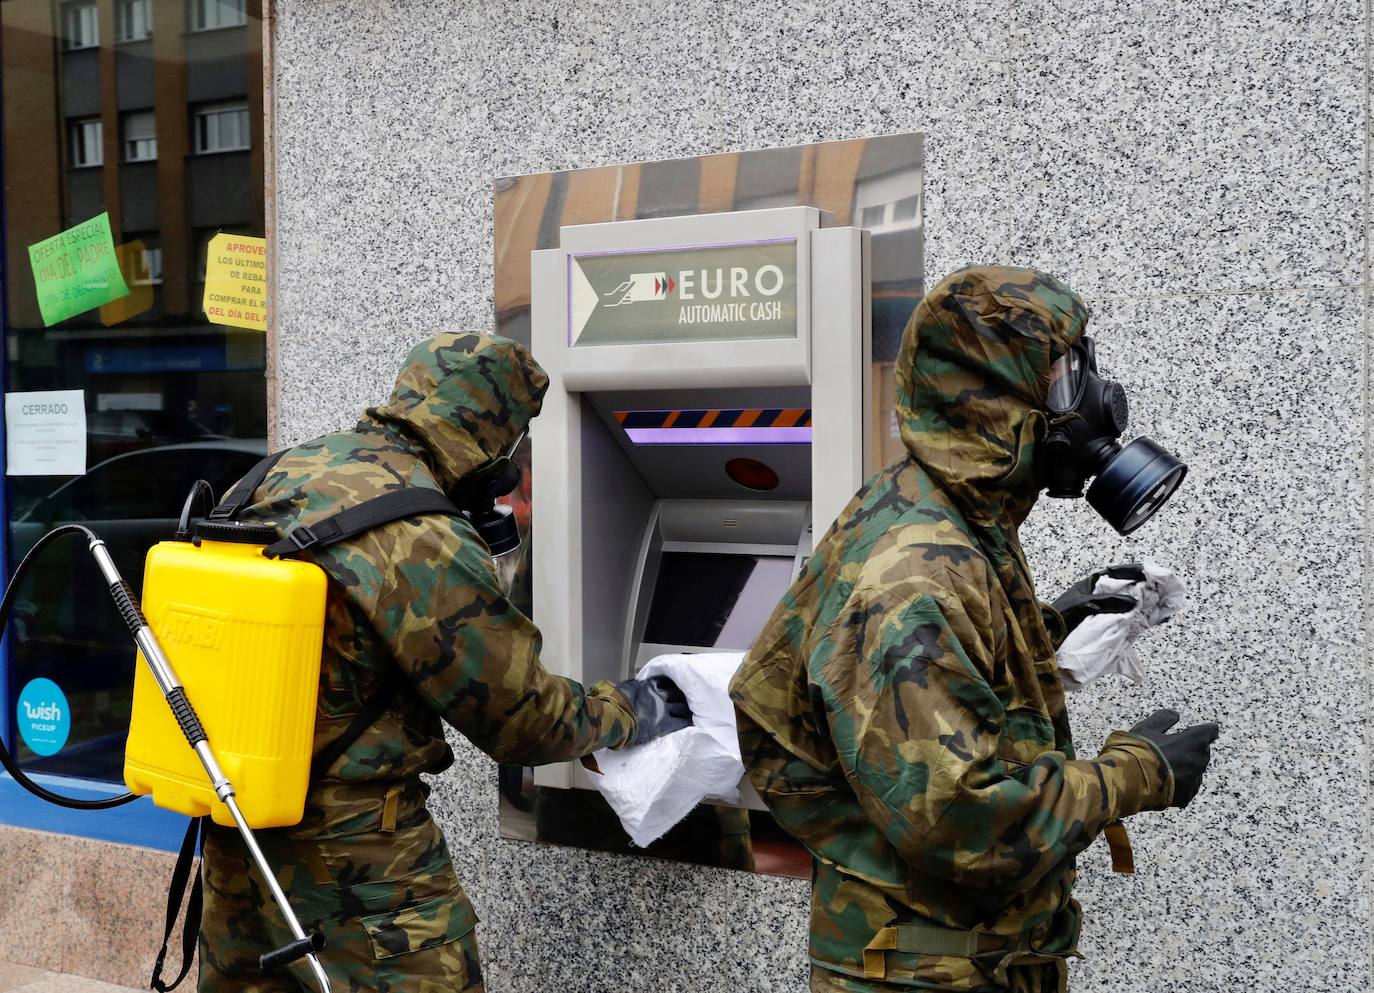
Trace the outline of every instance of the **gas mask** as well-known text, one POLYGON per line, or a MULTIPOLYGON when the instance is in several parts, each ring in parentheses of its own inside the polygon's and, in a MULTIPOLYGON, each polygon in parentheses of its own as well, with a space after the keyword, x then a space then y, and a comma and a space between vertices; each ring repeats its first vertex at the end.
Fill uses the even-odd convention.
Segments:
POLYGON ((521 482, 521 469, 513 457, 524 437, 523 433, 507 452, 464 477, 447 493, 490 549, 503 593, 509 594, 522 560, 522 543, 513 508, 496 504, 495 500, 512 492, 521 482))
POLYGON ((1188 471, 1185 464, 1147 437, 1138 437, 1123 447, 1118 440, 1127 427, 1128 407, 1125 391, 1118 383, 1102 379, 1098 374, 1093 341, 1085 336, 1052 366, 1048 404, 1051 425, 1045 444, 1045 480, 1048 497, 1079 498, 1089 477, 1094 479, 1085 496, 1089 504, 1122 535, 1128 535, 1154 515, 1174 492, 1188 471))

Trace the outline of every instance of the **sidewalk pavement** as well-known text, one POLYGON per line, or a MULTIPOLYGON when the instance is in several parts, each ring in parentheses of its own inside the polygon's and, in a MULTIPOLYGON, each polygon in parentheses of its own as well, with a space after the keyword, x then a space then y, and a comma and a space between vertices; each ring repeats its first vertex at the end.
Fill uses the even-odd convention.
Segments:
POLYGON ((69 974, 60 974, 26 966, 0 962, 0 993, 142 993, 130 988, 69 974))

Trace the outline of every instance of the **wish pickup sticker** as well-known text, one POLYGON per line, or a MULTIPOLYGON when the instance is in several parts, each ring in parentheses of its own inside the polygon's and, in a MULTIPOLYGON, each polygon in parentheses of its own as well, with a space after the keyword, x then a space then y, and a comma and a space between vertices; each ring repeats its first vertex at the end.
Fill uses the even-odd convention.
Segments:
POLYGON ((120 268, 112 237, 108 213, 104 213, 28 247, 40 313, 45 326, 50 326, 128 295, 129 291, 120 268))
POLYGON ((267 272, 266 239, 228 234, 216 234, 208 244, 203 310, 208 321, 217 324, 264 331, 267 327, 267 272))
POLYGON ((47 678, 37 678, 26 684, 20 692, 17 707, 17 724, 21 740, 38 756, 50 756, 60 751, 67 741, 71 726, 70 708, 66 697, 58 685, 47 678))

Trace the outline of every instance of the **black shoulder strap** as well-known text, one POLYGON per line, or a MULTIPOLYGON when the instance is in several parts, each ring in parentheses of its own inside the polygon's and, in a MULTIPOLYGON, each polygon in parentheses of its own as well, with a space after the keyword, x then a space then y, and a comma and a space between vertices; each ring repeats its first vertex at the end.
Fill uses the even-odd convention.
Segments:
MULTIPOLYGON (((297 525, 282 539, 266 548, 263 553, 270 557, 294 556, 310 549, 331 545, 392 522, 426 514, 460 515, 460 509, 443 493, 429 489, 407 488, 386 493, 344 510, 312 525, 297 525)), ((392 670, 339 737, 312 759, 310 779, 316 782, 388 708, 404 685, 404 679, 399 670, 392 670)))
POLYGON ((407 488, 389 492, 344 510, 310 526, 298 524, 282 539, 268 546, 263 553, 270 558, 294 555, 312 548, 330 545, 392 522, 414 516, 436 513, 457 516, 462 512, 446 495, 434 490, 415 488, 407 488))
POLYGON ((285 454, 286 449, 267 456, 261 460, 227 493, 216 507, 209 514, 209 520, 233 520, 251 502, 252 494, 262 483, 275 464, 285 454))
POLYGON ((312 759, 310 777, 312 783, 318 781, 327 771, 389 707, 403 686, 405 680, 399 670, 393 669, 384 679, 382 683, 352 720, 341 736, 312 759))
MULTIPOLYGON (((460 515, 460 509, 442 492, 419 488, 406 488, 388 492, 341 511, 312 525, 298 524, 281 539, 265 548, 264 555, 272 558, 294 556, 313 548, 326 547, 392 522, 426 514, 460 515)), ((392 670, 342 734, 312 760, 311 782, 318 780, 339 757, 385 712, 404 685, 404 680, 399 670, 392 670)), ((278 452, 260 461, 224 498, 209 516, 216 520, 233 520, 251 500, 252 495, 284 452, 278 452)), ((197 899, 198 889, 191 897, 197 899)))
POLYGON ((200 817, 191 819, 182 844, 169 886, 164 936, 161 948, 156 958, 150 988, 161 993, 170 993, 186 978, 195 957, 197 939, 200 931, 203 896, 203 883, 201 873, 197 871, 183 921, 181 970, 169 985, 162 980, 163 966, 197 850, 203 847, 208 818, 200 817))

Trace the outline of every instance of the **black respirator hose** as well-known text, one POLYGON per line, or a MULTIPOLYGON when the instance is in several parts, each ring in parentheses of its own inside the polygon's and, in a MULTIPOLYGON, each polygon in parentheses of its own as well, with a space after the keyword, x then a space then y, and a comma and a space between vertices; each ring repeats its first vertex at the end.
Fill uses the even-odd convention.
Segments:
MULTIPOLYGON (((3 740, 0 740, 0 765, 26 790, 43 800, 67 808, 83 810, 97 810, 118 807, 138 798, 132 793, 96 800, 86 800, 63 796, 46 789, 29 778, 21 769, 4 747, 3 740)), ((33 561, 44 548, 58 539, 70 535, 81 535, 88 545, 99 538, 90 530, 80 525, 68 524, 57 527, 43 536, 26 554, 16 569, 0 603, 0 633, 7 629, 15 597, 33 561)))

